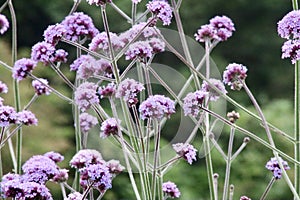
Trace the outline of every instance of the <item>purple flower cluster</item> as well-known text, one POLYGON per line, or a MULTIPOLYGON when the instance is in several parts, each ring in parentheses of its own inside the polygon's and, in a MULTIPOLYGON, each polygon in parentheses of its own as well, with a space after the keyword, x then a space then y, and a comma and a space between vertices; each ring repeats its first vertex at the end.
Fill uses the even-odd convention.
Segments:
POLYGON ((48 95, 52 92, 51 91, 47 86, 48 86, 48 80, 42 78, 38 78, 40 79, 34 80, 32 81, 32 85, 34 89, 36 94, 39 95, 44 95, 42 94, 48 95))
POLYGON ((63 199, 66 200, 88 200, 86 199, 87 198, 83 199, 83 195, 81 193, 77 192, 72 192, 74 193, 70 193, 67 198, 63 199))
POLYGON ((6 106, 2 105, 4 106, 0 106, 0 127, 5 127, 10 125, 11 124, 15 124, 17 122, 18 116, 18 115, 14 108, 10 106, 6 106))
POLYGON ((5 15, 0 14, 0 34, 3 34, 8 30, 9 26, 9 22, 6 17, 5 15))
POLYGON ((105 5, 106 3, 110 3, 113 1, 111 0, 87 0, 87 1, 90 5, 95 4, 97 6, 105 5))
POLYGON ((97 95, 97 87, 99 87, 95 84, 90 82, 86 82, 84 83, 83 83, 76 89, 75 94, 75 102, 81 110, 81 111, 85 112, 87 110, 94 104, 99 103, 99 99, 97 95))
POLYGON ((48 64, 55 52, 55 47, 49 43, 48 43, 44 41, 43 42, 39 42, 32 47, 31 56, 32 60, 36 61, 37 62, 39 61, 44 63, 46 65, 48 64))
POLYGON ((125 168, 125 167, 120 164, 120 161, 116 160, 111 160, 107 162, 107 166, 109 170, 109 172, 113 175, 117 175, 121 173, 125 168))
POLYGON ((87 113, 82 113, 79 115, 80 127, 82 132, 84 133, 88 133, 89 130, 93 127, 98 124, 98 122, 97 118, 87 113))
POLYGON ((202 106, 204 105, 206 97, 207 97, 208 94, 209 93, 202 90, 199 90, 192 93, 188 93, 184 99, 182 100, 184 101, 183 106, 184 113, 187 117, 187 115, 191 115, 195 117, 197 117, 199 114, 202 106))
POLYGON ((204 42, 207 40, 225 41, 230 37, 232 36, 233 32, 235 29, 234 25, 231 19, 226 16, 217 16, 211 19, 210 18, 210 23, 205 25, 203 25, 196 31, 198 32, 194 34, 196 40, 200 42, 204 42))
POLYGON ((114 118, 110 118, 106 119, 106 120, 102 122, 100 130, 101 130, 100 133, 100 137, 103 138, 109 137, 111 135, 117 135, 118 133, 118 124, 120 124, 120 120, 118 120, 114 118))
POLYGON ((28 126, 33 125, 37 125, 38 121, 34 114, 30 111, 26 110, 24 110, 17 113, 17 121, 18 119, 17 123, 20 123, 28 126))
POLYGON ((114 83, 110 83, 104 86, 99 87, 98 89, 98 93, 101 99, 105 97, 111 97, 115 95, 116 91, 116 85, 114 83))
MULTIPOLYGON (((108 52, 109 48, 109 42, 108 37, 106 32, 103 32, 98 34, 94 37, 89 45, 89 49, 92 51, 101 51, 108 52)), ((109 34, 111 43, 114 50, 118 50, 122 48, 125 44, 117 34, 115 33, 110 32, 109 34)))
POLYGON ((227 66, 226 69, 223 73, 223 82, 229 86, 233 90, 240 90, 242 87, 242 82, 240 81, 244 81, 246 79, 247 75, 247 68, 241 64, 232 63, 227 66))
POLYGON ((188 144, 180 143, 176 143, 178 144, 173 144, 172 146, 176 153, 184 159, 190 164, 192 164, 193 160, 196 161, 196 151, 197 151, 192 145, 188 144))
POLYGON ((68 52, 66 52, 66 51, 62 49, 57 49, 59 50, 56 50, 51 58, 51 60, 49 61, 54 62, 61 62, 66 63, 67 61, 68 52))
POLYGON ((7 93, 8 92, 8 88, 6 84, 1 81, 0 82, 0 93, 7 93))
POLYGON ((181 193, 180 192, 175 183, 174 183, 170 181, 163 183, 162 186, 162 190, 164 193, 166 195, 171 198, 179 198, 181 193))
POLYGON ((48 43, 53 45, 54 46, 66 35, 66 31, 65 27, 61 24, 56 24, 54 25, 50 25, 44 32, 43 37, 44 35, 44 40, 48 43))
POLYGON ((164 116, 169 117, 170 117, 171 114, 175 113, 175 102, 169 98, 164 96, 165 95, 155 95, 153 96, 149 96, 146 100, 142 102, 139 108, 139 111, 141 115, 141 118, 144 119, 148 118, 159 119, 163 118, 164 116))
POLYGON ((294 64, 295 64, 297 60, 300 60, 300 40, 298 39, 296 40, 288 40, 283 44, 282 49, 282 59, 286 58, 290 58, 293 65, 294 64))
POLYGON ((116 98, 122 98, 130 105, 136 104, 138 102, 137 95, 140 92, 145 89, 142 83, 140 83, 133 79, 126 78, 126 79, 121 82, 118 86, 116 93, 116 98))
POLYGON ((80 169, 87 166, 92 164, 103 163, 103 161, 101 153, 95 150, 91 149, 85 149, 78 151, 73 157, 70 162, 71 167, 78 169, 80 169))
POLYGON ((163 22, 163 25, 170 25, 172 17, 172 9, 168 2, 163 0, 151 0, 147 5, 147 9, 151 11, 155 16, 163 22))
POLYGON ((45 156, 49 158, 55 162, 55 163, 62 162, 64 160, 64 156, 63 156, 59 153, 52 151, 46 153, 42 156, 45 156))
MULTIPOLYGON (((209 99, 211 101, 217 101, 221 95, 217 92, 209 85, 207 81, 203 81, 202 88, 203 91, 208 93, 209 99)), ((224 85, 221 81, 217 79, 211 78, 212 79, 207 80, 224 94, 228 93, 227 92, 224 85)))
POLYGON ((18 81, 20 81, 26 78, 28 74, 29 72, 30 74, 35 67, 36 67, 37 63, 37 62, 31 59, 26 58, 22 58, 22 59, 17 60, 14 64, 12 72, 12 77, 18 81))
POLYGON ((145 58, 151 58, 152 56, 152 52, 153 50, 149 43, 150 42, 144 41, 138 41, 131 44, 128 49, 125 53, 125 59, 128 60, 134 60, 136 58, 140 58, 142 61, 145 58))
POLYGON ((284 170, 288 170, 291 168, 287 165, 289 164, 285 161, 280 157, 279 156, 279 161, 275 158, 277 157, 274 157, 270 159, 267 163, 265 167, 272 172, 275 179, 281 179, 282 174, 282 170, 280 169, 279 162, 281 162, 283 166, 284 170))
POLYGON ((70 66, 70 70, 73 71, 77 71, 81 65, 82 63, 87 62, 94 62, 95 60, 95 58, 89 55, 81 55, 81 56, 74 60, 72 64, 70 66))

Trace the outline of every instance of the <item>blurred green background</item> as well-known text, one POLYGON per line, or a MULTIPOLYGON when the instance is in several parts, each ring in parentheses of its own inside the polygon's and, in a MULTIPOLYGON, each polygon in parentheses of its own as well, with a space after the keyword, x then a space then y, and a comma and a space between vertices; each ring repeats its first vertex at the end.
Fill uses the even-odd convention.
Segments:
MULTIPOLYGON (((228 63, 236 62, 246 65, 249 71, 247 79, 247 83, 262 106, 268 120, 291 135, 293 131, 293 76, 294 68, 290 61, 281 59, 281 46, 284 41, 277 34, 277 22, 288 12, 292 9, 290 1, 282 0, 226 0, 201 0, 195 1, 187 0, 182 3, 180 11, 186 34, 191 37, 201 25, 208 23, 209 19, 217 15, 226 15, 232 19, 236 28, 232 38, 220 44, 212 51, 212 56, 220 71, 224 70, 228 63)), ((42 154, 51 150, 57 151, 65 155, 65 160, 60 167, 68 167, 68 162, 75 151, 75 144, 71 106, 59 99, 54 95, 40 97, 37 103, 33 105, 31 110, 35 113, 39 120, 39 127, 24 128, 24 142, 23 161, 36 154, 42 154)), ((67 15, 73 4, 72 0, 61 1, 57 0, 46 1, 42 0, 20 1, 14 1, 18 22, 18 35, 19 57, 29 57, 31 46, 43 39, 42 34, 47 26, 61 21, 67 15)), ((272 176, 264 167, 266 163, 272 155, 270 150, 251 140, 245 151, 233 162, 230 183, 235 185, 235 192, 234 199, 238 199, 243 194, 255 199, 259 198, 272 176)), ((180 199, 191 200, 208 199, 208 190, 204 159, 200 159, 190 167, 186 162, 180 162, 166 175, 165 180, 171 180, 177 184, 182 194, 180 199)), ((134 199, 127 175, 125 173, 114 179, 112 190, 108 191, 104 199, 134 199)), ((38 76, 48 78, 53 87, 70 96, 70 92, 49 68, 41 65, 34 73, 38 76)), ((292 199, 291 193, 283 180, 275 182, 268 199, 281 200, 292 199)), ((130 26, 120 19, 119 15, 108 6, 108 13, 111 31, 118 33, 126 30, 130 26)), ((90 15, 99 30, 103 31, 99 8, 89 5, 83 0, 78 9, 90 15)), ((241 126, 250 130, 264 138, 264 131, 256 121, 241 112, 241 119, 237 122, 241 126)), ((10 30, 0 38, 0 59, 10 64, 10 30)), ((225 168, 225 163, 214 149, 213 153, 214 171, 220 175, 220 184, 219 189, 221 194, 225 168)), ((33 94, 30 80, 21 81, 21 94, 24 106, 33 94)), ((252 110, 249 100, 242 90, 241 92, 229 92, 231 96, 245 106, 252 110)), ((279 147, 293 156, 293 146, 278 135, 274 135, 279 147)), ((229 128, 225 127, 219 140, 220 144, 226 152, 229 135, 229 128)), ((114 3, 127 13, 131 11, 130 0, 114 0, 114 3)), ((12 168, 9 155, 6 146, 3 150, 5 173, 12 168)), ((1 68, 0 73, 0 79, 11 85, 11 73, 1 68)), ((55 199, 62 199, 58 186, 50 183, 50 187, 55 199)), ((245 135, 237 132, 234 146, 236 150, 242 142, 245 135)), ((13 105, 12 91, 4 96, 6 104, 13 105)), ((73 77, 67 66, 61 69, 71 78, 73 77)), ((181 64, 170 61, 169 65, 181 69, 181 64)), ((172 128, 165 135, 165 141, 172 137, 172 128)), ((147 1, 143 0, 138 9, 143 10, 147 1)), ((174 21, 169 28, 176 29, 174 21)), ((201 138, 197 136, 195 144, 199 143, 201 138)), ((231 111, 232 106, 228 104, 228 110, 231 111)), ((97 136, 98 132, 94 130, 93 134, 97 136)), ((3 13, 8 15, 8 8, 3 13)), ((291 169, 288 174, 293 174, 291 169)), ((5 1, 1 0, 0 5, 5 1)))

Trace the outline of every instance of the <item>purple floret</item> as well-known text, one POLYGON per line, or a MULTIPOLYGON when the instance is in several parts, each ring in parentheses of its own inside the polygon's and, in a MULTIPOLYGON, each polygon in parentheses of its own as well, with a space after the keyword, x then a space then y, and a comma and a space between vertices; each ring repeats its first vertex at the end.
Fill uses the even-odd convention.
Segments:
POLYGON ((95 84, 90 82, 87 82, 83 83, 76 89, 75 94, 75 102, 81 110, 81 111, 85 112, 87 110, 94 104, 99 103, 99 99, 96 92, 97 92, 97 87, 99 87, 95 84))
POLYGON ((0 32, 1 36, 3 34, 8 30, 9 26, 9 22, 6 17, 5 15, 0 14, 0 32))
MULTIPOLYGON (((281 179, 282 174, 282 170, 281 170, 277 159, 275 158, 277 157, 274 157, 270 159, 267 163, 265 167, 272 172, 273 172, 273 177, 274 175, 275 179, 281 179)), ((287 165, 289 164, 285 161, 280 157, 279 156, 279 161, 282 163, 284 170, 288 170, 291 168, 287 165)))
POLYGON ((30 112, 32 111, 26 110, 24 110, 17 113, 18 120, 18 124, 19 123, 29 126, 33 125, 37 125, 38 121, 34 114, 35 113, 30 112))
POLYGON ((14 108, 10 106, 0 106, 0 127, 5 127, 11 125, 9 124, 14 124, 16 123, 18 119, 18 115, 15 109, 16 108, 14 108))
POLYGON ((175 183, 174 183, 170 181, 163 183, 162 186, 162 190, 168 197, 173 198, 179 198, 181 193, 180 192, 175 183))
POLYGON ((151 11, 155 16, 163 22, 163 25, 170 25, 172 17, 172 9, 168 2, 167 1, 159 0, 152 0, 154 1, 150 1, 147 5, 147 9, 151 11))
POLYGON ((187 117, 187 115, 191 115, 195 117, 197 117, 199 114, 201 110, 201 108, 204 104, 206 96, 207 98, 208 93, 202 90, 199 90, 192 93, 188 93, 184 99, 183 100, 184 102, 183 107, 184 113, 187 117))
POLYGON ((192 164, 193 160, 196 161, 196 151, 197 151, 193 146, 193 145, 181 143, 177 143, 172 145, 174 150, 176 151, 176 153, 184 159, 190 164, 192 164))
POLYGON ((55 47, 51 44, 43 41, 44 42, 39 42, 33 46, 31 52, 31 56, 32 60, 36 61, 37 62, 41 62, 45 64, 46 65, 51 61, 53 56, 54 56, 55 51, 55 47))
POLYGON ((109 137, 111 135, 117 135, 118 133, 118 122, 120 125, 120 120, 118 120, 114 118, 110 118, 106 119, 106 120, 102 122, 100 130, 101 130, 100 133, 100 137, 103 138, 109 137))
POLYGON ((22 59, 17 60, 14 65, 12 72, 12 77, 18 81, 20 81, 26 78, 29 72, 30 74, 36 66, 37 64, 37 62, 31 59, 26 58, 22 58, 22 59))

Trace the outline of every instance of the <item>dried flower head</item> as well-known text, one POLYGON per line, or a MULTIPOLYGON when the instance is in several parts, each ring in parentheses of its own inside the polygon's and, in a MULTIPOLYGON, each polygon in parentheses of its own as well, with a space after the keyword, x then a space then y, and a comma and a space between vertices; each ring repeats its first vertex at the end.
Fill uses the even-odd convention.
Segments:
MULTIPOLYGON (((209 100, 213 101, 217 101, 219 99, 220 95, 217 91, 210 86, 207 81, 204 81, 203 80, 202 89, 203 91, 208 92, 209 100)), ((216 79, 212 78, 208 80, 210 83, 211 84, 213 85, 218 89, 224 94, 228 93, 227 92, 224 85, 221 80, 216 79)))
POLYGON ((116 93, 116 98, 122 98, 130 105, 136 104, 138 102, 137 95, 140 92, 145 89, 142 83, 140 83, 133 79, 132 79, 127 78, 121 82, 118 87, 116 93))
POLYGON ((163 183, 162 186, 162 190, 168 197, 173 198, 179 198, 181 194, 175 183, 174 183, 170 181, 163 183))
POLYGON ((163 25, 170 25, 172 17, 172 9, 168 2, 163 0, 152 0, 146 5, 148 10, 149 10, 159 19, 163 22, 163 25))
POLYGON ((139 110, 142 119, 150 118, 157 119, 161 119, 164 117, 170 117, 170 115, 175 113, 175 102, 168 97, 166 97, 163 95, 156 95, 152 96, 149 96, 146 100, 142 102, 139 108, 139 110))
POLYGON ((100 130, 101 130, 100 133, 100 137, 103 138, 109 137, 111 135, 117 135, 118 133, 118 123, 119 125, 121 121, 117 119, 113 118, 110 118, 106 119, 106 120, 102 122, 100 130))
POLYGON ((275 179, 281 179, 282 174, 282 170, 280 168, 279 164, 280 161, 282 163, 284 170, 288 170, 291 168, 287 165, 289 164, 280 157, 279 158, 279 162, 278 161, 276 158, 277 157, 274 157, 270 159, 267 163, 265 167, 272 172, 275 179))
POLYGON ((229 86, 233 90, 240 90, 242 87, 242 82, 240 81, 244 81, 246 79, 247 75, 247 68, 241 64, 232 63, 227 66, 226 69, 223 73, 223 82, 229 86))
POLYGON ((182 100, 184 101, 183 106, 184 113, 187 117, 187 115, 191 115, 195 117, 197 117, 198 116, 205 101, 206 96, 207 98, 208 93, 202 90, 199 90, 192 93, 188 93, 184 99, 182 100))
POLYGON ((39 95, 44 95, 42 94, 48 95, 53 91, 47 87, 48 85, 48 80, 42 78, 38 78, 40 79, 34 80, 32 81, 32 85, 34 89, 36 94, 39 95))
POLYGON ((18 118, 17 123, 19 123, 29 126, 33 125, 37 125, 38 121, 34 114, 31 111, 25 110, 18 112, 17 115, 18 118))
POLYGON ((73 156, 73 157, 70 162, 71 167, 78 169, 80 169, 87 166, 93 164, 101 163, 105 162, 103 161, 101 153, 95 150, 91 149, 84 149, 79 151, 73 156))
POLYGON ((35 61, 39 62, 39 61, 45 64, 46 65, 51 61, 53 54, 54 56, 55 51, 55 47, 51 44, 43 41, 44 42, 39 42, 32 47, 31 54, 31 59, 35 61))
POLYGON ((184 159, 190 164, 192 164, 193 160, 196 161, 196 151, 197 151, 193 146, 193 145, 181 143, 177 143, 172 145, 174 150, 175 150, 176 153, 184 159))
POLYGON ((80 127, 82 132, 84 133, 88 133, 89 130, 93 127, 98 124, 98 122, 97 118, 87 113, 82 113, 79 115, 80 127))
POLYGON ((233 111, 227 113, 227 117, 231 123, 235 123, 236 120, 240 118, 240 115, 237 111, 236 113, 233 109, 233 111))
POLYGON ((22 58, 22 59, 17 60, 14 65, 12 72, 12 77, 18 81, 20 81, 26 78, 29 72, 30 74, 36 66, 37 64, 37 62, 31 59, 26 58, 22 58))
POLYGON ((2 35, 8 30, 9 26, 9 22, 6 17, 5 15, 1 14, 0 15, 0 34, 2 35))
POLYGON ((298 10, 294 10, 285 15, 278 23, 278 33, 280 37, 288 39, 293 38, 291 39, 296 39, 300 38, 300 11, 298 10))
POLYGON ((87 82, 83 83, 76 89, 75 94, 75 102, 81 110, 81 111, 85 112, 87 110, 94 104, 99 103, 99 99, 96 92, 98 86, 95 84, 90 82, 87 82))

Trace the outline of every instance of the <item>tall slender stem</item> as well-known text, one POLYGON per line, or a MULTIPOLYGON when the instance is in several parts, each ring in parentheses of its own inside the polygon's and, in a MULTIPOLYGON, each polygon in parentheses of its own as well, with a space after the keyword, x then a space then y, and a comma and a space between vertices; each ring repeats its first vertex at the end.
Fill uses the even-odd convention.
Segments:
POLYGON ((269 192, 273 184, 276 180, 273 176, 272 178, 266 188, 266 189, 262 195, 260 199, 260 200, 264 200, 269 192))
MULTIPOLYGON (((294 113, 295 121, 294 134, 295 140, 296 140, 294 149, 295 153, 295 159, 299 161, 300 159, 300 96, 300 63, 297 61, 295 65, 295 86, 294 103, 295 108, 294 113)), ((295 188, 298 194, 300 194, 300 169, 299 165, 295 164, 295 176, 294 174, 295 179, 294 182, 295 188)))

